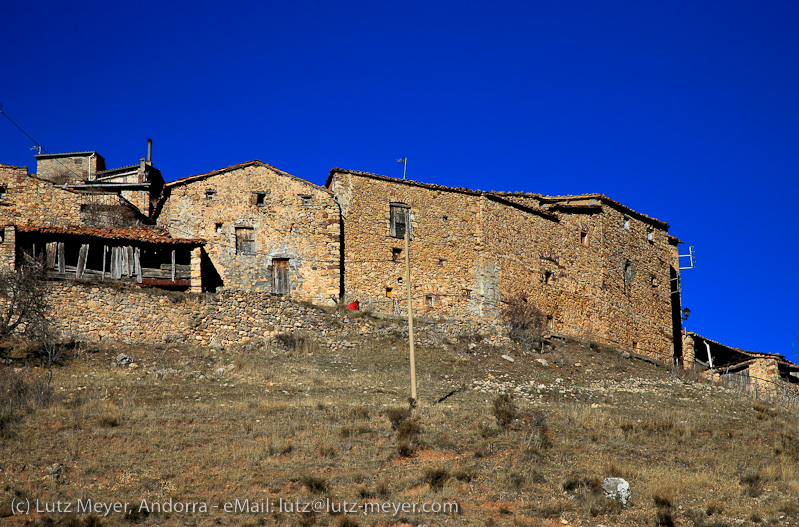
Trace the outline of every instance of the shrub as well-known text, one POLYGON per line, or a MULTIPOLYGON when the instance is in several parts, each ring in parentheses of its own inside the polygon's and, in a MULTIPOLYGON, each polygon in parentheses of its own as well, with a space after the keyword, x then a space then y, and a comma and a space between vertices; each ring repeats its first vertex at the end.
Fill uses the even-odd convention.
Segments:
POLYGON ((432 469, 433 468, 425 470, 424 481, 429 484, 432 490, 437 491, 441 490, 446 482, 446 481, 450 479, 450 472, 445 468, 438 468, 432 469))
POLYGON ((500 394, 493 400, 493 413, 496 419, 498 426, 503 429, 507 429, 518 416, 518 411, 510 394, 500 394))
POLYGON ((325 492, 327 489, 327 484, 324 479, 308 475, 304 475, 306 476, 301 477, 300 481, 309 491, 319 493, 325 492))
POLYGON ((533 351, 541 346, 545 317, 524 294, 517 294, 508 298, 503 305, 502 314, 503 321, 507 327, 509 338, 523 349, 527 351, 533 351))

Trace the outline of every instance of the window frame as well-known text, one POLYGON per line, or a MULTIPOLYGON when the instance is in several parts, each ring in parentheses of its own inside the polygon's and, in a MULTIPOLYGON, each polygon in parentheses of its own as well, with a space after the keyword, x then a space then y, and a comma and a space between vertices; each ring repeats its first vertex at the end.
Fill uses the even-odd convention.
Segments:
POLYGON ((236 244, 235 247, 237 256, 256 256, 256 243, 255 230, 253 227, 245 226, 235 226, 235 240, 236 244), (248 237, 244 235, 248 233, 248 237))
POLYGON ((411 207, 405 203, 397 202, 391 202, 389 205, 389 223, 389 235, 395 238, 404 239, 406 228, 410 239, 411 239, 413 235, 411 213, 411 207), (403 217, 405 221, 401 222, 396 221, 401 217, 403 217), (398 228, 401 224, 403 227, 400 232, 398 228))

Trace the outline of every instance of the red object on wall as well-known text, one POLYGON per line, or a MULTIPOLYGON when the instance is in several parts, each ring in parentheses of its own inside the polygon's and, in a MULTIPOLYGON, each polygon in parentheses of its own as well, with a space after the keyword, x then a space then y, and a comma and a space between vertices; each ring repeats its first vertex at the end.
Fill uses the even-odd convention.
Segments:
POLYGON ((359 303, 358 301, 354 301, 348 305, 348 309, 353 310, 359 310, 359 303))

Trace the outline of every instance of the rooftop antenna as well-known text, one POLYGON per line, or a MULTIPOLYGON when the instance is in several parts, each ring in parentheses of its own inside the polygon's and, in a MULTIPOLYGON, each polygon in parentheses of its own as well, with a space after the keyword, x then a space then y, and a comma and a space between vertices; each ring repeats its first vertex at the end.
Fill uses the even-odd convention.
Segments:
POLYGON ((37 155, 41 155, 41 153, 42 147, 38 145, 34 146, 29 147, 29 150, 33 151, 35 150, 37 151, 37 155))
POLYGON ((407 157, 406 157, 395 160, 398 162, 402 162, 404 164, 403 175, 403 180, 406 179, 407 163, 407 157))

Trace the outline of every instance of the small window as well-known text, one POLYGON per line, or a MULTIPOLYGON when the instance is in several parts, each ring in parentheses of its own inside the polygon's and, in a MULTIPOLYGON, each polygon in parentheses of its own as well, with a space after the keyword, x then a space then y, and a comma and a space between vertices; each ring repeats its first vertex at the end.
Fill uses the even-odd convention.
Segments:
POLYGON ((443 267, 446 261, 446 260, 442 258, 439 258, 438 261, 438 265, 443 267))
POLYGON ((588 246, 588 233, 587 231, 581 230, 579 236, 580 244, 584 246, 588 246))
POLYGON ((656 275, 652 274, 650 274, 650 284, 653 288, 657 288, 658 285, 656 275))
POLYGON ((553 274, 551 271, 544 271, 543 279, 543 283, 545 284, 549 284, 552 282, 553 274))
POLYGON ((216 222, 218 223, 215 223, 215 232, 219 234, 220 233, 222 233, 223 225, 224 224, 220 222, 216 222))
POLYGON ((214 200, 215 198, 216 191, 215 189, 207 188, 205 191, 205 196, 206 200, 214 200))
POLYGON ((254 229, 249 227, 236 227, 236 255, 245 255, 250 256, 255 255, 255 236, 254 229))
POLYGON ((310 206, 312 203, 312 196, 310 195, 300 195, 301 201, 303 206, 310 206))
POLYGON ((652 242, 654 241, 654 233, 652 228, 650 227, 651 228, 647 228, 646 237, 647 241, 652 242))
POLYGON ((464 289, 463 290, 463 295, 466 299, 470 299, 472 290, 467 288, 466 288, 464 289))
POLYGON ((400 248, 392 248, 392 261, 397 262, 401 260, 402 258, 402 249, 400 248))
POLYGON ((407 227, 409 236, 411 233, 409 225, 410 207, 403 203, 390 203, 390 236, 397 238, 404 238, 407 227))
POLYGON ((624 229, 629 231, 631 230, 630 223, 630 218, 626 216, 624 216, 623 219, 623 225, 624 229))
POLYGON ((254 193, 255 199, 255 205, 261 207, 265 206, 266 204, 266 193, 264 192, 256 192, 254 193))
POLYGON ((0 200, 5 200, 7 197, 7 186, 5 185, 0 185, 0 200))
POLYGON ((386 287, 385 290, 385 296, 388 298, 392 298, 392 288, 388 287, 386 287))
POLYGON ((445 215, 442 217, 442 221, 446 221, 444 222, 448 221, 448 217, 449 216, 445 215))
POLYGON ((425 306, 429 307, 433 307, 435 303, 435 295, 430 294, 426 294, 424 299, 425 305, 425 306))

